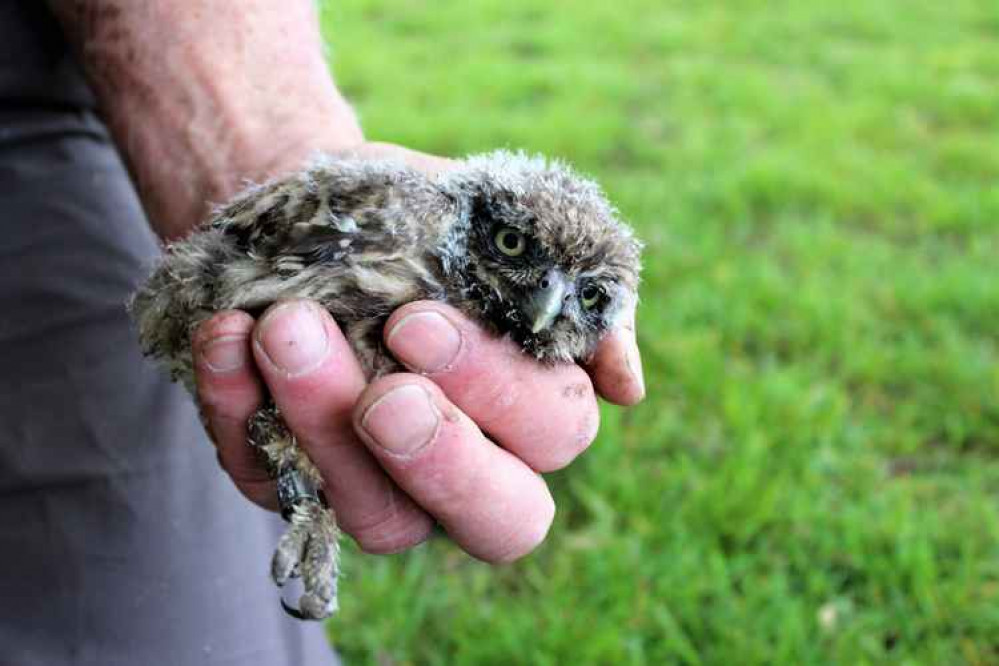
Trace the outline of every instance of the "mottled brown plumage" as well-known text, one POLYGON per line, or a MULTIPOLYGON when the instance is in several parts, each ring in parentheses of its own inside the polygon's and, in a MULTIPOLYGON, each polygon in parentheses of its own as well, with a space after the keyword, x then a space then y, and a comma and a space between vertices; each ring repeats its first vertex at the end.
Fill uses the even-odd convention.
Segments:
MULTIPOLYGON (((145 350, 166 362, 174 376, 194 388, 190 341, 195 326, 219 310, 238 308, 257 314, 276 301, 288 298, 314 298, 333 314, 370 377, 401 369, 382 344, 382 327, 394 308, 416 299, 446 300, 497 334, 508 336, 544 364, 585 359, 637 293, 640 246, 593 182, 579 177, 562 164, 503 151, 466 159, 455 169, 432 179, 399 163, 324 159, 298 174, 246 190, 217 212, 203 230, 169 247, 164 260, 132 302, 145 350)), ((277 584, 300 574, 305 585, 299 616, 324 618, 336 609, 336 520, 319 503, 320 476, 285 426, 275 406, 268 404, 252 420, 249 439, 279 481, 282 509, 292 525, 279 544, 271 570, 277 584)))

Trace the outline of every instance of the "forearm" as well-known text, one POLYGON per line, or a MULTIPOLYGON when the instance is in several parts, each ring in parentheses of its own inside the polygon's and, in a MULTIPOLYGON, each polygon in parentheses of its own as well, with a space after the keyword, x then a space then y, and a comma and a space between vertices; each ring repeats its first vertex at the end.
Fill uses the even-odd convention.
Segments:
POLYGON ((79 55, 112 134, 128 164, 153 227, 163 237, 179 237, 204 218, 209 205, 225 200, 247 180, 257 181, 300 164, 315 148, 344 148, 361 142, 362 133, 349 107, 337 91, 327 69, 313 0, 127 0, 49 0, 79 55))

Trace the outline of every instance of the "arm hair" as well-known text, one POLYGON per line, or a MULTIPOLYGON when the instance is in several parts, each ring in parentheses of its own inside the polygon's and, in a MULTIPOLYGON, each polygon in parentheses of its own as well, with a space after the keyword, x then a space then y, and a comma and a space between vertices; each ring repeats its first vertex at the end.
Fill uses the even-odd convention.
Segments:
POLYGON ((128 166, 154 230, 165 239, 181 237, 205 218, 211 205, 228 199, 249 180, 256 181, 299 166, 314 149, 347 149, 364 141, 354 113, 338 91, 327 68, 316 8, 312 0, 48 0, 84 68, 109 128, 128 166))

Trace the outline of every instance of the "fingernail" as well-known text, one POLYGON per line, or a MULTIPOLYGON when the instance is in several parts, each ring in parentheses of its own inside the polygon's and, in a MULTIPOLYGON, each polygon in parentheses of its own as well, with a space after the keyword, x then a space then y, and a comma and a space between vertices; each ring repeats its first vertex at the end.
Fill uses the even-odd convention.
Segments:
POLYGON ((317 306, 308 302, 290 302, 276 307, 268 312, 258 327, 256 343, 270 362, 278 369, 292 376, 304 374, 318 366, 327 355, 329 347, 328 335, 317 306))
POLYGON ((360 425, 379 446, 396 455, 411 455, 428 444, 435 437, 439 423, 439 414, 426 391, 419 386, 408 384, 391 390, 371 405, 365 412, 360 425))
POLYGON ((632 377, 639 387, 641 396, 645 396, 645 386, 640 354, 636 344, 632 343, 627 346, 625 356, 625 362, 632 377))
POLYGON ((386 344, 400 362, 418 372, 432 373, 446 369, 456 358, 461 346, 462 338, 457 328, 444 316, 436 312, 429 311, 409 314, 398 321, 389 332, 386 338, 386 344))
POLYGON ((205 365, 215 373, 221 373, 232 372, 245 366, 247 362, 248 350, 246 336, 232 335, 225 335, 206 342, 201 349, 201 357, 205 365))

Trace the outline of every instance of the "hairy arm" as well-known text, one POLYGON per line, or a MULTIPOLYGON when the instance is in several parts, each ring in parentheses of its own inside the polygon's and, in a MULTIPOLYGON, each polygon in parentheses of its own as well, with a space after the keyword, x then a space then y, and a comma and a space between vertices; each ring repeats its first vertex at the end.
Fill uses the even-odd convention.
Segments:
POLYGON ((314 0, 141 0, 49 0, 85 69, 105 119, 129 167, 153 227, 164 238, 180 237, 205 217, 209 204, 222 202, 236 192, 246 180, 259 180, 299 165, 314 149, 348 149, 363 142, 362 132, 351 109, 336 88, 326 66, 314 0))

